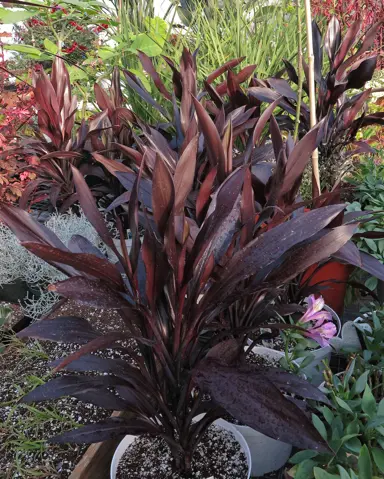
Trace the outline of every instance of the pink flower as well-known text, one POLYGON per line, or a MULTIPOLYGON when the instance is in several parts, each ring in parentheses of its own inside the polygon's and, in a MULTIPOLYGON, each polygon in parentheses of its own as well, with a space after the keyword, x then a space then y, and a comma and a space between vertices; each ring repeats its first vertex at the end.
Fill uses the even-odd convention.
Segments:
POLYGON ((317 300, 313 294, 308 299, 308 308, 304 315, 299 319, 298 324, 306 329, 303 335, 310 338, 319 343, 321 347, 329 345, 329 340, 337 334, 337 329, 335 325, 332 321, 332 316, 330 312, 323 310, 325 304, 323 298, 320 296, 317 300))
POLYGON ((311 327, 303 333, 307 337, 317 342, 321 347, 328 346, 331 338, 335 337, 337 333, 337 329, 335 324, 331 321, 325 322, 321 320, 315 324, 314 327, 311 327))
POLYGON ((326 311, 322 311, 324 307, 325 303, 324 304, 324 300, 321 295, 316 299, 314 295, 310 295, 307 300, 308 304, 308 309, 299 321, 299 322, 304 323, 311 321, 317 321, 322 319, 324 321, 330 321, 332 318, 332 314, 326 311))

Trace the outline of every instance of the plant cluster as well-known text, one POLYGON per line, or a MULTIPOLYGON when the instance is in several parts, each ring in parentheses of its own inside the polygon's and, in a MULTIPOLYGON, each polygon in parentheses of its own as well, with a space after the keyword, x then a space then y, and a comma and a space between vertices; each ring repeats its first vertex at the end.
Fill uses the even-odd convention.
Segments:
MULTIPOLYGON (((314 0, 312 3, 313 14, 325 17, 328 21, 334 15, 340 22, 345 30, 358 20, 361 20, 363 29, 366 30, 378 20, 383 19, 382 5, 380 0, 350 0, 346 2, 342 0, 314 0)), ((382 26, 377 33, 375 40, 375 49, 377 53, 382 55, 384 51, 384 27, 382 26)), ((383 68, 382 58, 379 56, 377 67, 379 69, 383 68)))
MULTIPOLYGON (((37 322, 21 334, 48 340, 65 341, 78 340, 83 344, 77 352, 62 360, 56 369, 91 370, 100 373, 85 379, 74 375, 56 378, 27 395, 25 401, 53 399, 65 393, 109 408, 133 412, 131 418, 112 418, 102 423, 84 427, 55 438, 57 442, 93 442, 130 433, 148 433, 162 436, 171 449, 176 469, 188 473, 196 445, 209 425, 225 411, 242 422, 270 436, 296 445, 322 450, 323 441, 304 413, 282 393, 289 392, 307 399, 322 399, 322 393, 299 378, 272 368, 262 369, 245 364, 242 351, 249 332, 260 328, 279 304, 280 295, 291 281, 310 266, 340 251, 353 236, 357 224, 338 221, 344 209, 344 204, 321 206, 305 213, 294 202, 302 173, 316 144, 318 129, 311 130, 297 145, 284 143, 270 106, 259 118, 252 118, 259 105, 247 110, 237 104, 243 98, 238 79, 229 71, 225 85, 230 99, 226 106, 210 84, 228 69, 229 64, 217 70, 206 83, 207 90, 223 107, 210 106, 215 122, 196 96, 196 61, 188 51, 184 51, 179 72, 171 62, 178 101, 173 97, 175 128, 172 135, 139 123, 129 110, 121 109, 116 71, 110 96, 97 87, 97 96, 104 106, 104 118, 113 118, 121 112, 129 112, 127 119, 142 129, 142 138, 124 122, 122 127, 113 122, 108 134, 132 136, 138 148, 126 147, 130 167, 94 153, 97 160, 108 167, 129 189, 127 222, 132 244, 127 250, 123 225, 117 217, 121 245, 118 251, 98 210, 83 176, 77 168, 71 167, 73 180, 82 209, 104 242, 117 256, 116 266, 98 253, 86 238, 77 235, 67 247, 51 232, 36 223, 22 210, 3 206, 0 215, 26 248, 71 278, 52 285, 50 291, 92 306, 119 310, 127 329, 99 336, 86 321, 79 318, 60 318, 37 322), (252 152, 269 120, 277 164, 265 185, 252 171, 252 152), (93 352, 118 344, 126 338, 135 338, 141 355, 124 348, 134 362, 96 360, 93 352), (248 145, 243 154, 236 154, 236 144, 245 141, 248 145), (192 422, 200 410, 207 412, 202 420, 192 422), (204 393, 209 393, 210 401, 204 401, 204 393)), ((162 114, 169 115, 147 95, 133 73, 125 72, 126 80, 162 114)), ((148 57, 141 55, 141 60, 163 96, 172 98, 151 67, 148 57)), ((54 67, 57 73, 61 65, 58 60, 54 67)), ((126 203, 127 195, 118 203, 126 203)))
MULTIPOLYGON (((141 432, 162 437, 170 448, 175 469, 188 478, 195 449, 207 429, 218 418, 228 415, 268 436, 307 450, 298 457, 306 461, 292 472, 320 477, 328 460, 330 471, 353 477, 354 471, 341 470, 354 442, 357 465, 364 474, 381 466, 382 457, 375 451, 380 441, 382 403, 376 404, 368 367, 364 385, 357 388, 349 384, 362 362, 354 360, 343 381, 333 377, 331 398, 298 376, 272 367, 260 367, 247 363, 244 348, 251 334, 255 343, 263 336, 259 329, 287 330, 326 345, 336 331, 320 301, 309 295, 322 289, 302 279, 307 271, 334 259, 354 265, 384 280, 384 264, 355 246, 353 239, 371 239, 373 231, 356 232, 359 224, 373 218, 371 212, 345 210, 339 186, 304 202, 297 197, 311 153, 319 146, 325 165, 333 165, 335 155, 347 155, 361 126, 384 123, 383 112, 358 116, 369 96, 369 90, 347 99, 345 91, 362 88, 372 76, 377 56, 369 54, 378 25, 368 31, 359 49, 346 59, 358 36, 359 23, 353 24, 342 41, 340 24, 332 18, 323 44, 329 56, 329 71, 323 76, 321 34, 315 25, 314 34, 319 123, 310 130, 308 105, 299 105, 299 141, 292 140, 298 93, 280 74, 266 80, 257 77, 255 65, 240 66, 244 58, 227 59, 199 82, 198 54, 183 48, 179 65, 168 56, 148 50, 148 37, 155 44, 152 33, 166 39, 164 24, 149 14, 136 17, 137 25, 144 23, 146 34, 136 32, 126 61, 141 65, 144 74, 135 68, 115 68, 108 87, 102 82, 94 84, 94 95, 98 109, 87 119, 72 91, 70 73, 60 57, 54 59, 49 77, 42 67, 33 74, 33 90, 38 114, 32 135, 21 135, 15 147, 1 154, 1 161, 12 155, 34 158, 37 163, 26 168, 37 175, 21 197, 21 209, 4 204, 0 206, 1 229, 23 252, 38 267, 27 270, 43 274, 43 283, 52 282, 48 292, 97 308, 116 310, 124 320, 124 329, 98 333, 84 318, 64 317, 35 322, 18 336, 79 344, 79 350, 55 362, 55 371, 66 370, 66 375, 56 377, 25 395, 24 402, 53 400, 65 395, 106 408, 131 413, 70 431, 50 439, 58 443, 89 443, 141 432), (64 211, 78 202, 86 218, 85 232, 78 234, 82 226, 76 223, 76 234, 55 223, 55 227, 39 224, 23 208, 47 207, 64 211), (312 401, 335 404, 335 411, 317 405, 317 411, 330 419, 331 433, 316 414, 312 422, 291 396, 306 399, 308 411, 314 411, 312 401), (268 323, 284 311, 303 312, 301 302, 309 296, 309 308, 296 324, 268 323), (101 205, 112 211, 119 238, 118 245, 100 211, 101 205), (128 359, 106 359, 95 353, 111 347, 121 348, 128 359), (353 432, 347 433, 341 406, 357 424, 353 432), (330 448, 341 454, 336 466, 330 448), (144 118, 134 106, 139 103, 146 114, 144 118), (164 71, 170 71, 173 80, 164 80, 164 71), (127 340, 135 340, 136 348, 127 345, 127 340), (79 376, 79 370, 93 373, 79 376), (138 60, 130 57, 138 50, 138 60)), ((288 60, 284 69, 292 83, 297 83, 297 73, 288 60)), ((327 187, 335 180, 336 169, 330 169, 327 187)), ((255 15, 265 20, 269 6, 255 15)), ((54 7, 54 14, 66 15, 62 7, 54 7)), ((374 364, 374 354, 363 360, 374 364)), ((213 22, 209 8, 203 14, 213 22)))
POLYGON ((362 349, 350 353, 348 365, 344 373, 335 374, 328 368, 325 374, 325 382, 322 388, 328 394, 332 408, 325 406, 318 406, 319 415, 313 415, 313 422, 319 432, 328 444, 333 453, 319 454, 312 451, 303 451, 294 455, 290 461, 294 465, 289 473, 293 478, 304 477, 319 479, 326 478, 352 479, 381 477, 384 472, 384 397, 383 358, 384 344, 383 311, 372 311, 368 318, 358 318, 354 323, 359 333, 362 349))
MULTIPOLYGON (((361 20, 352 24, 343 40, 340 24, 333 16, 323 39, 317 23, 313 23, 313 34, 315 73, 317 100, 316 115, 324 134, 319 144, 319 164, 323 186, 329 190, 339 181, 348 169, 348 160, 353 156, 370 150, 365 142, 356 142, 356 136, 360 129, 372 125, 384 125, 384 115, 382 111, 370 114, 365 114, 365 105, 371 94, 370 88, 359 92, 372 77, 376 66, 378 55, 370 51, 381 22, 375 23, 365 34, 362 41, 358 43, 361 30, 361 20), (328 60, 323 62, 323 49, 326 53, 328 60), (346 96, 349 90, 353 90, 353 96, 346 96), (323 65, 327 68, 325 76, 323 65)), ((272 103, 280 96, 284 97, 279 103, 284 112, 279 119, 281 127, 289 131, 294 132, 298 94, 287 81, 279 78, 272 78, 249 91, 258 99, 272 103)), ((304 101, 300 106, 299 135, 310 130, 309 108, 304 101)), ((292 64, 286 61, 287 72, 292 85, 298 85, 298 74, 292 64)), ((303 61, 305 76, 303 91, 308 94, 308 65, 303 61)))
MULTIPOLYGON (((352 175, 348 178, 348 182, 354 186, 353 193, 353 197, 354 201, 347 206, 347 211, 352 212, 363 211, 373 213, 369 222, 362 222, 359 227, 356 243, 360 250, 365 251, 376 258, 381 262, 384 262, 384 242, 380 235, 384 230, 384 166, 381 161, 380 154, 368 157, 357 164, 352 175), (359 237, 359 233, 363 233, 364 237, 359 237)), ((371 277, 366 280, 366 286, 373 290, 377 287, 377 278, 371 277)))

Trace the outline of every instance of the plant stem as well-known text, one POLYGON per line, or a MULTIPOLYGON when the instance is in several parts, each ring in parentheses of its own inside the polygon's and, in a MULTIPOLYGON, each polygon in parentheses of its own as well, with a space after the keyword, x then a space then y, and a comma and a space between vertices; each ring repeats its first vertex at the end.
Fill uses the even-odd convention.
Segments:
POLYGON ((298 37, 298 90, 297 94, 298 98, 297 101, 296 114, 294 134, 294 142, 296 142, 298 138, 300 119, 300 114, 302 98, 303 73, 303 69, 302 60, 303 56, 302 47, 302 33, 301 10, 301 4, 300 0, 297 0, 297 15, 298 37))
MULTIPOLYGON (((310 127, 312 128, 317 124, 316 113, 316 101, 315 82, 314 61, 313 42, 312 29, 311 6, 310 0, 304 0, 305 6, 307 36, 308 63, 309 77, 308 81, 310 106, 310 127)), ((318 159, 318 149, 315 149, 312 155, 312 196, 315 197, 320 194, 320 181, 318 159)))

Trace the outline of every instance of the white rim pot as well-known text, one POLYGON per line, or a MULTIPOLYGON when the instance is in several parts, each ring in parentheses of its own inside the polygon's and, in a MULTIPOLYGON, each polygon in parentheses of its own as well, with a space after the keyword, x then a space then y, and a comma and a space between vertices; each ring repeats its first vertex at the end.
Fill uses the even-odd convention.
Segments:
MULTIPOLYGON (((323 373, 325 369, 323 362, 325 360, 330 360, 332 352, 336 349, 332 345, 332 339, 330 345, 318 348, 310 352, 314 357, 311 363, 307 367, 300 369, 314 386, 319 386, 323 380, 323 373)), ((339 317, 335 311, 331 308, 329 306, 325 305, 323 309, 331 313, 333 321, 336 325, 337 329, 337 334, 336 338, 340 336, 341 330, 341 321, 339 317)), ((300 358, 295 361, 299 364, 304 360, 304 358, 300 358)))
MULTIPOLYGON (((247 442, 239 430, 233 425, 222 419, 217 419, 213 424, 223 429, 232 433, 239 444, 246 457, 247 462, 248 466, 248 472, 246 477, 237 479, 250 479, 252 466, 252 461, 250 451, 247 442)), ((120 443, 117 448, 113 456, 110 471, 110 479, 116 479, 117 470, 119 462, 127 449, 133 442, 137 436, 127 435, 120 443)))
MULTIPOLYGON (((252 476, 263 476, 263 475, 279 469, 287 463, 292 451, 292 445, 271 438, 247 426, 242 426, 234 425, 243 436, 247 442, 251 454, 252 462, 252 476)), ((286 356, 283 352, 274 350, 263 346, 256 346, 251 350, 257 355, 275 360, 280 360, 286 356)))

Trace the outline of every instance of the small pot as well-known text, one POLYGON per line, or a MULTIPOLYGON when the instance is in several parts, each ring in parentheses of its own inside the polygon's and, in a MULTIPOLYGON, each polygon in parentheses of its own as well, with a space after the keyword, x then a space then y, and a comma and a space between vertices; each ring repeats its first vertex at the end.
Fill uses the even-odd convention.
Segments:
MULTIPOLYGON (((250 451, 247 443, 245 439, 239 431, 235 426, 222 419, 217 419, 213 424, 220 427, 225 430, 231 432, 240 445, 246 457, 248 465, 248 470, 247 477, 241 478, 237 479, 249 479, 251 475, 252 461, 250 451)), ((117 448, 113 456, 110 471, 110 479, 116 479, 118 464, 126 450, 133 442, 137 437, 132 435, 127 435, 120 443, 117 448)))
MULTIPOLYGON (((311 383, 316 386, 319 386, 323 380, 323 373, 325 369, 323 362, 325 360, 330 360, 332 352, 334 349, 331 344, 317 349, 311 352, 314 356, 313 361, 307 366, 301 370, 308 378, 311 383)), ((333 321, 336 325, 337 329, 337 337, 340 335, 342 327, 341 326, 341 321, 337 313, 331 308, 325 304, 324 309, 332 314, 333 321)), ((300 358, 295 361, 299 364, 304 360, 304 358, 300 358)))
MULTIPOLYGON (((246 440, 251 454, 252 464, 252 476, 263 476, 263 475, 279 469, 288 461, 292 451, 292 445, 273 439, 247 426, 234 425, 246 440)), ((273 360, 280 360, 286 356, 283 352, 274 350, 263 346, 255 346, 252 350, 256 355, 267 357, 273 360)))

